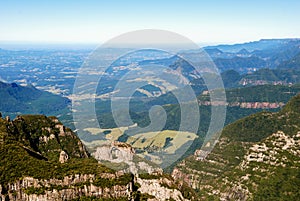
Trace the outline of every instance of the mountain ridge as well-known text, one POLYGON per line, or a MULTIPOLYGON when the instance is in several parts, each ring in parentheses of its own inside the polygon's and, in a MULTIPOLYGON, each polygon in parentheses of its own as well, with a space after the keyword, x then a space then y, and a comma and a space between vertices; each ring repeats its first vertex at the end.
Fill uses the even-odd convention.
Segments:
POLYGON ((300 94, 291 99, 285 107, 280 111, 276 113, 266 112, 262 112, 248 116, 226 126, 213 151, 206 158, 205 150, 196 150, 195 155, 187 158, 175 167, 172 174, 173 178, 187 182, 192 187, 198 190, 198 194, 200 198, 206 200, 210 199, 231 200, 298 200, 299 193, 297 184, 300 184, 300 154, 299 150, 300 144, 300 120, 299 122, 300 94))
POLYGON ((15 83, 5 83, 0 81, 0 100, 1 104, 0 107, 0 111, 5 115, 14 117, 20 114, 41 114, 52 115, 57 114, 62 112, 62 110, 66 109, 70 103, 69 99, 47 92, 39 90, 32 85, 22 86, 15 83))
POLYGON ((66 200, 140 200, 151 199, 155 201, 164 200, 196 200, 196 196, 190 188, 186 186, 178 185, 170 176, 161 174, 156 175, 142 174, 137 176, 119 171, 117 172, 105 166, 90 156, 83 144, 73 131, 65 126, 55 117, 47 117, 43 115, 22 115, 11 121, 10 118, 0 119, 0 199, 9 201, 14 200, 26 201, 31 200, 49 200, 53 201, 66 200))
POLYGON ((255 50, 269 49, 270 48, 276 46, 280 46, 289 42, 298 41, 300 40, 300 38, 288 38, 282 39, 261 39, 258 41, 254 41, 241 43, 229 45, 224 44, 212 46, 203 47, 206 49, 210 49, 217 48, 224 52, 228 51, 229 52, 237 52, 241 50, 242 49, 246 49, 246 50, 251 52, 255 50), (261 47, 256 47, 259 46, 261 47))

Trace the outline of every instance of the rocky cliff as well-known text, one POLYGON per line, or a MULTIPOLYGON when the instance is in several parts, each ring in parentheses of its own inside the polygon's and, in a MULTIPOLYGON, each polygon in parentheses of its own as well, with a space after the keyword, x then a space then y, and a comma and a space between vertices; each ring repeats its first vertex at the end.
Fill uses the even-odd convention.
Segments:
MULTIPOLYGON (((0 116, 0 200, 31 201, 85 200, 143 200, 147 199, 152 200, 183 200, 189 197, 193 200, 195 197, 190 196, 191 189, 185 188, 183 191, 172 178, 164 175, 160 172, 155 175, 144 174, 140 176, 113 170, 106 167, 90 156, 85 147, 77 136, 68 128, 62 125, 57 118, 38 115, 29 115, 19 116, 14 120, 11 121, 8 117, 4 119, 0 116)), ((115 146, 122 147, 123 144, 115 142, 115 146)), ((129 146, 129 150, 134 151, 129 146)), ((108 156, 104 153, 103 157, 108 156)))
POLYGON ((135 154, 135 151, 130 144, 125 143, 116 141, 114 141, 109 144, 102 146, 97 147, 95 152, 92 153, 92 156, 99 161, 101 161, 108 165, 110 167, 124 172, 136 174, 141 173, 147 173, 149 174, 158 173, 162 174, 163 170, 155 164, 140 157, 135 154))
POLYGON ((206 101, 203 101, 199 102, 199 105, 203 105, 208 106, 212 105, 216 106, 221 105, 226 105, 229 107, 236 107, 252 109, 271 109, 282 108, 285 104, 282 102, 233 102, 229 103, 215 102, 206 101))
POLYGON ((74 175, 67 176, 62 179, 54 179, 44 180, 36 179, 32 177, 25 177, 19 180, 0 187, 0 199, 5 200, 25 201, 40 200, 46 201, 50 200, 52 201, 65 200, 70 200, 85 196, 86 197, 105 198, 122 199, 129 198, 132 193, 132 182, 131 178, 125 175, 107 174, 93 175, 95 174, 76 174, 74 175))
POLYGON ((217 142, 212 152, 208 154, 203 150, 196 150, 195 155, 187 158, 175 167, 172 173, 173 179, 187 183, 190 187, 197 189, 199 197, 204 200, 299 200, 300 172, 300 154, 299 150, 300 146, 300 94, 292 99, 280 112, 276 113, 264 112, 258 113, 237 121, 227 126, 223 129, 222 136, 217 142))
POLYGON ((0 169, 0 198, 3 200, 19 200, 23 201, 36 200, 69 200, 84 196, 91 196, 105 198, 114 198, 130 197, 132 190, 132 175, 126 174, 116 173, 112 170, 103 166, 91 157, 80 140, 72 131, 61 124, 57 118, 38 115, 25 115, 17 117, 13 122, 8 118, 4 119, 0 118, 0 160, 1 164, 0 169))

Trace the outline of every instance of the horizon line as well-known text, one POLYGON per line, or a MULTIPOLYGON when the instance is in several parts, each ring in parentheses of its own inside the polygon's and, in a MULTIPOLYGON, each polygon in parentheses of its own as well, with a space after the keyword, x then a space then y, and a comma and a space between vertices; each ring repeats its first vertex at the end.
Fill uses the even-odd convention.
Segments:
MULTIPOLYGON (((17 40, 1 41, 0 39, 0 49, 7 49, 5 48, 11 49, 9 48, 15 49, 20 48, 26 45, 30 45, 32 47, 27 47, 28 49, 41 48, 47 48, 45 47, 37 47, 40 46, 49 46, 48 48, 52 46, 57 46, 63 49, 72 47, 78 49, 81 45, 81 48, 85 46, 85 48, 91 49, 101 45, 105 43, 106 42, 100 42, 92 41, 88 42, 78 41, 29 41, 17 40), (61 47, 62 45, 66 45, 66 47, 61 47), (2 46, 7 46, 3 48, 2 46)), ((235 41, 211 42, 196 42, 197 45, 202 48, 207 47, 213 46, 232 45, 246 44, 247 43, 256 42, 264 40, 300 40, 300 36, 299 38, 295 37, 285 37, 281 38, 264 38, 253 40, 242 41, 238 41, 234 42, 235 41)))

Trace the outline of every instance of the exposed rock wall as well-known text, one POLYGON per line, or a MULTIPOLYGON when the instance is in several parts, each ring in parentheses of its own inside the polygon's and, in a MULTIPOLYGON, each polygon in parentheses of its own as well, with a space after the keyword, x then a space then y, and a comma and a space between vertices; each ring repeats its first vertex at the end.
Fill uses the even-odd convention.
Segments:
POLYGON ((252 109, 271 109, 282 108, 285 104, 282 102, 229 102, 231 103, 216 101, 213 102, 209 101, 202 101, 198 104, 207 106, 212 105, 216 106, 221 105, 226 105, 230 107, 236 107, 252 109))
MULTIPOLYGON (((82 175, 76 174, 78 175, 64 177, 62 180, 58 179, 42 180, 35 179, 31 177, 26 177, 21 180, 11 183, 4 187, 0 185, 0 200, 19 201, 54 201, 69 200, 77 198, 81 196, 94 196, 100 198, 113 198, 115 199, 123 197, 130 197, 132 186, 132 182, 125 185, 115 185, 111 187, 103 187, 94 185, 93 182, 96 180, 95 175, 82 175)), ((100 176, 104 178, 116 179, 118 176, 111 174, 106 173, 100 176)))
POLYGON ((145 172, 150 174, 158 172, 158 173, 162 173, 162 169, 158 167, 155 167, 143 161, 135 161, 134 158, 136 157, 134 148, 131 147, 131 145, 121 142, 119 142, 115 141, 110 144, 98 147, 94 153, 92 153, 92 156, 99 161, 108 161, 114 163, 126 163, 129 167, 123 171, 126 172, 130 172, 134 174, 141 172, 145 172))
POLYGON ((140 186, 138 190, 142 193, 151 195, 155 197, 156 198, 151 200, 156 201, 163 201, 172 199, 177 201, 181 201, 186 200, 188 199, 185 199, 180 191, 176 189, 168 188, 167 186, 171 184, 172 182, 169 180, 165 178, 161 179, 151 179, 147 180, 139 178, 137 178, 137 182, 140 186))
POLYGON ((232 142, 230 143, 223 137, 217 145, 218 153, 214 152, 210 153, 208 158, 197 160, 201 150, 196 150, 195 155, 192 160, 194 160, 194 166, 188 165, 186 161, 181 162, 172 172, 172 176, 175 180, 183 182, 192 188, 201 190, 202 192, 207 194, 202 198, 205 200, 210 196, 214 196, 221 200, 235 200, 244 201, 252 198, 254 191, 258 187, 257 180, 253 179, 255 177, 264 178, 260 175, 265 175, 276 169, 276 167, 292 167, 300 162, 300 132, 294 135, 288 135, 281 131, 278 131, 261 141, 256 143, 244 143, 243 146, 246 151, 242 157, 238 156, 238 150, 236 150, 235 160, 239 162, 232 166, 228 166, 232 162, 225 160, 228 155, 222 155, 222 150, 227 150, 226 147, 232 147, 236 146, 232 142), (292 156, 293 161, 290 160, 292 156))

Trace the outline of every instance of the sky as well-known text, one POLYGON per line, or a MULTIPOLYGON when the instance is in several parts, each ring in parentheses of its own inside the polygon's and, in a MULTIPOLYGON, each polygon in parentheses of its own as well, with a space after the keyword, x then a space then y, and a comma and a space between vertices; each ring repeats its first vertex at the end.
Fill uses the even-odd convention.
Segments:
POLYGON ((263 38, 300 38, 300 0, 254 0, 250 1, 216 0, 187 0, 183 1, 169 0, 149 0, 151 1, 135 0, 55 0, 49 1, 25 0, 0 0, 0 41, 8 43, 15 42, 58 43, 102 43, 121 34, 131 31, 143 29, 159 29, 171 31, 185 36, 197 43, 207 44, 220 43, 235 43, 259 40, 263 38))

